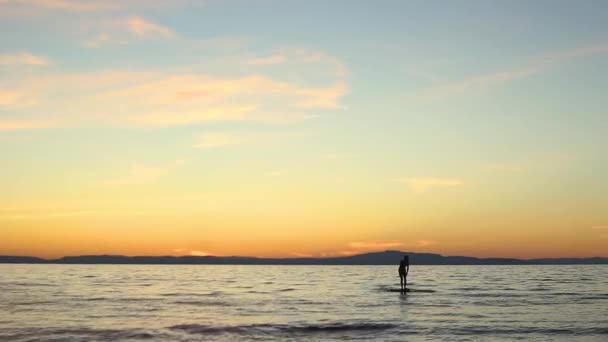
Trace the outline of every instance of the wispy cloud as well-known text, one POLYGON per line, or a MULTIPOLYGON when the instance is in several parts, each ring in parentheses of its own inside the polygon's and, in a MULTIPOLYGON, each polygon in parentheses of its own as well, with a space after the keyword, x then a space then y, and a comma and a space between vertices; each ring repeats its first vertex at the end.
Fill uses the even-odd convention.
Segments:
POLYGON ((49 61, 48 57, 35 55, 28 52, 19 52, 21 53, 4 54, 0 54, 0 66, 22 66, 24 65, 39 66, 49 65, 49 61))
POLYGON ((120 2, 111 0, 103 1, 75 0, 0 0, 0 5, 16 5, 36 7, 58 10, 75 11, 79 12, 86 11, 97 11, 102 10, 115 9, 119 7, 120 2))
POLYGON ((159 36, 167 38, 175 37, 175 32, 169 28, 164 26, 147 20, 141 17, 134 16, 127 19, 126 24, 130 32, 136 35, 141 36, 159 36))
POLYGON ((38 112, 40 122, 51 117, 59 126, 61 122, 76 126, 87 124, 104 124, 123 126, 159 127, 198 124, 213 122, 246 122, 285 123, 311 119, 317 116, 306 112, 308 108, 341 108, 339 101, 346 88, 344 84, 327 88, 316 88, 278 80, 260 75, 252 75, 235 78, 214 78, 194 73, 178 72, 136 72, 116 70, 73 74, 53 74, 17 76, 10 80, 11 90, 0 91, 0 105, 11 106, 28 103, 31 108, 40 107, 46 110, 38 112))
POLYGON ((251 140, 251 138, 233 133, 223 132, 214 132, 210 133, 205 133, 200 135, 196 140, 194 147, 199 148, 206 149, 210 149, 235 145, 243 144, 251 140))
POLYGON ((92 38, 86 40, 81 44, 85 47, 90 48, 100 48, 106 45, 125 45, 129 43, 125 38, 120 39, 112 37, 109 33, 102 32, 98 34, 92 38))
POLYGON ((4 120, 0 119, 0 131, 19 131, 41 129, 50 128, 56 126, 52 121, 36 120, 4 120))
POLYGON ((394 241, 360 241, 348 243, 347 248, 333 253, 329 253, 328 256, 334 255, 343 256, 349 256, 369 252, 381 251, 391 249, 395 249, 400 250, 404 248, 419 248, 423 249, 438 244, 438 242, 433 240, 420 240, 410 242, 398 241, 392 240, 394 241))
POLYGON ((286 174, 287 174, 287 170, 283 169, 277 169, 279 170, 274 170, 268 171, 264 174, 267 176, 274 177, 282 176, 286 174))
POLYGON ((342 61, 324 52, 310 49, 292 48, 283 48, 275 53, 246 59, 243 64, 258 66, 277 65, 289 64, 296 65, 301 68, 307 65, 323 65, 333 76, 344 77, 347 75, 347 67, 342 61))
POLYGON ((418 92, 413 95, 414 98, 426 100, 440 100, 476 91, 480 91, 515 80, 535 75, 548 69, 575 59, 600 54, 608 53, 608 44, 600 44, 591 46, 572 49, 543 56, 532 59, 528 64, 523 67, 509 70, 503 70, 471 77, 460 81, 442 82, 437 83, 418 92))
POLYGON ((194 250, 186 248, 178 248, 173 250, 173 254, 175 255, 182 256, 208 256, 212 255, 212 254, 206 251, 198 250, 194 250))
POLYGON ((109 185, 130 185, 145 184, 153 182, 163 177, 172 171, 184 165, 186 160, 179 159, 167 165, 146 165, 138 163, 132 164, 129 168, 127 175, 107 180, 105 183, 109 185))
POLYGON ((595 229, 599 229, 597 230, 604 229, 608 229, 608 225, 599 225, 597 226, 593 226, 590 228, 595 229))
POLYGON ((19 98, 23 95, 19 92, 15 91, 10 91, 0 90, 0 106, 5 106, 12 105, 18 102, 19 98))
POLYGON ((464 180, 459 179, 447 178, 403 178, 393 179, 394 182, 405 184, 413 191, 416 192, 421 193, 436 187, 455 187, 462 186, 465 184, 464 180))
POLYGON ((294 257, 303 258, 307 258, 314 257, 314 255, 313 254, 305 253, 301 253, 295 252, 290 254, 294 257))
POLYGON ((332 69, 335 76, 342 77, 347 76, 347 68, 345 64, 340 60, 324 52, 305 49, 295 49, 293 52, 293 56, 289 60, 293 60, 299 63, 320 63, 329 65, 332 69))
POLYGON ((131 16, 131 17, 113 20, 107 20, 93 21, 80 28, 81 34, 89 36, 81 41, 81 45, 86 48, 97 49, 107 46, 126 45, 131 43, 135 40, 139 40, 155 38, 164 40, 178 37, 177 33, 172 29, 166 26, 151 21, 140 16, 131 16))
POLYGON ((294 89, 296 94, 304 97, 304 99, 296 103, 296 106, 306 108, 342 108, 343 106, 339 104, 338 99, 344 95, 347 90, 346 82, 340 81, 333 86, 325 88, 311 89, 294 89))
POLYGON ((522 165, 507 163, 493 163, 495 164, 491 164, 487 165, 487 169, 492 171, 503 172, 520 172, 524 171, 524 167, 522 165))
POLYGON ((219 106, 207 108, 201 108, 200 110, 167 112, 157 112, 147 113, 130 118, 130 122, 138 126, 155 126, 159 127, 166 126, 176 126, 193 124, 197 123, 216 122, 247 121, 256 121, 248 119, 248 114, 252 112, 256 109, 256 105, 243 105, 241 106, 219 106))
POLYGON ((351 242, 347 245, 351 248, 359 250, 377 250, 381 249, 390 248, 400 247, 405 245, 405 243, 400 241, 369 241, 365 242, 351 242))
POLYGON ((287 61, 289 57, 282 55, 273 55, 271 56, 263 57, 252 59, 246 62, 246 64, 255 65, 272 65, 281 64, 287 61))
POLYGON ((69 211, 63 210, 65 211, 12 211, 4 212, 0 211, 0 220, 14 221, 29 220, 42 220, 57 219, 79 217, 91 215, 98 213, 94 210, 77 210, 69 211))
POLYGON ((105 0, 101 1, 89 0, 0 0, 0 6, 19 9, 35 9, 51 11, 55 11, 76 12, 81 13, 92 12, 111 11, 125 9, 160 9, 168 7, 179 7, 200 5, 203 1, 191 0, 173 0, 169 1, 163 0, 105 0))
POLYGON ((320 156, 324 159, 334 160, 341 159, 349 159, 353 158, 353 155, 352 154, 340 153, 327 153, 320 156))
POLYGON ((418 240, 420 241, 416 241, 415 245, 419 247, 425 247, 432 246, 438 244, 438 242, 433 240, 418 240))

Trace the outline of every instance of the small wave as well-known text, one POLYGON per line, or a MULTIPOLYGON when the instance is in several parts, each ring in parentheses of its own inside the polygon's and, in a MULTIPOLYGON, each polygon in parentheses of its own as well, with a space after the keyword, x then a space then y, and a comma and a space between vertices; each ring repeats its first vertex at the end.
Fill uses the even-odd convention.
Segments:
POLYGON ((209 306, 230 306, 231 304, 227 302, 223 301, 215 301, 211 300, 207 301, 203 300, 186 300, 182 301, 177 301, 173 302, 173 304, 186 305, 209 306))
POLYGON ((57 302, 49 301, 33 301, 29 302, 19 302, 13 303, 13 305, 18 306, 31 306, 42 305, 57 304, 57 302))
POLYGON ((227 326, 211 325, 187 324, 169 327, 168 329, 183 331, 192 334, 222 334, 226 333, 241 334, 250 334, 261 333, 265 334, 280 333, 326 333, 355 331, 359 332, 366 331, 382 331, 396 328, 397 325, 386 323, 370 323, 361 322, 359 323, 337 323, 315 324, 262 324, 240 325, 225 325, 227 326))
POLYGON ((84 300, 89 301, 103 301, 108 299, 104 297, 94 297, 92 298, 87 298, 84 300))
POLYGON ((479 298, 506 298, 504 299, 513 298, 517 298, 526 297, 526 295, 524 294, 512 293, 466 293, 461 295, 464 297, 479 298))
POLYGON ((601 335, 608 335, 608 328, 604 327, 576 328, 569 329, 567 328, 551 328, 529 327, 508 328, 500 327, 491 328, 489 327, 458 327, 454 328, 439 328, 433 329, 433 333, 456 335, 514 335, 523 335, 538 334, 548 336, 578 336, 601 335))
POLYGON ((281 289, 277 291, 279 292, 286 292, 295 291, 295 289, 293 288, 284 288, 286 289, 281 289))
POLYGON ((608 295, 590 295, 586 296, 583 296, 577 299, 584 300, 606 300, 608 299, 608 295))
POLYGON ((7 283, 3 283, 3 285, 13 286, 26 287, 51 287, 56 286, 56 284, 44 283, 30 283, 16 282, 10 283, 12 282, 5 282, 7 283))
POLYGON ((107 340, 111 341, 116 340, 143 340, 167 337, 166 335, 158 332, 153 332, 148 330, 138 329, 126 329, 122 330, 108 329, 99 329, 77 328, 70 329, 66 328, 45 328, 33 329, 30 328, 26 329, 17 329, 5 330, 3 335, 0 335, 3 339, 5 337, 9 340, 39 340, 40 336, 45 336, 45 339, 54 340, 107 340))
POLYGON ((170 293, 164 293, 160 294, 160 296, 165 297, 187 297, 202 296, 206 296, 215 295, 218 293, 214 293, 216 292, 210 294, 202 293, 182 292, 172 292, 170 293))
POLYGON ((457 288, 454 290, 463 291, 477 291, 484 290, 479 288, 473 287, 460 287, 462 288, 457 288))

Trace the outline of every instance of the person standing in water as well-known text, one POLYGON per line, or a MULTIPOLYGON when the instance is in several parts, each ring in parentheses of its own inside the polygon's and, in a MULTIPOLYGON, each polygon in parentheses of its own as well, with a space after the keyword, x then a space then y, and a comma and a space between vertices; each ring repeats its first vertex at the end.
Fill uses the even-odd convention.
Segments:
POLYGON ((401 287, 401 292, 405 292, 407 288, 407 275, 409 272, 409 257, 408 255, 404 255, 402 260, 400 262, 399 268, 399 272, 401 287))

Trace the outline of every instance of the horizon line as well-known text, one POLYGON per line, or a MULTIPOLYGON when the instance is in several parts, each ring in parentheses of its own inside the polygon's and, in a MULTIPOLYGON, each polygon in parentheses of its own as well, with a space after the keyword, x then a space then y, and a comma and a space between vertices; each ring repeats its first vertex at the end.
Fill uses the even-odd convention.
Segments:
POLYGON ((261 260, 265 259, 280 260, 294 260, 309 259, 314 260, 350 258, 364 255, 385 253, 392 252, 407 254, 432 255, 442 257, 471 258, 483 260, 492 259, 519 260, 523 261, 538 260, 578 259, 585 259, 608 258, 608 256, 602 256, 598 255, 585 257, 575 256, 545 257, 520 258, 516 257, 502 257, 496 256, 484 257, 461 255, 446 255, 438 253, 404 251, 398 250, 385 250, 383 251, 375 251, 365 252, 349 255, 310 256, 296 256, 274 257, 253 256, 241 255, 186 255, 137 255, 115 254, 90 254, 68 255, 57 257, 42 257, 30 255, 16 255, 0 254, 0 257, 35 258, 47 261, 55 261, 67 258, 90 257, 114 257, 137 258, 238 258, 257 259, 261 260))

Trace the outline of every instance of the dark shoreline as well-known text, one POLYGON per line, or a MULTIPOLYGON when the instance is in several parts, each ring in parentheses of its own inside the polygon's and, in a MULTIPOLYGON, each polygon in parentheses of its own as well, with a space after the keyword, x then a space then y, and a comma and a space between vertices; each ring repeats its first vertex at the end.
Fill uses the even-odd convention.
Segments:
POLYGON ((412 265, 575 265, 608 264, 608 257, 576 258, 552 258, 530 259, 498 258, 482 258, 459 256, 443 256, 438 254, 395 251, 385 251, 342 257, 320 258, 264 258, 231 256, 227 257, 211 256, 143 256, 97 255, 63 257, 58 259, 45 259, 34 257, 8 256, 0 256, 0 264, 101 264, 124 265, 132 264, 159 265, 395 265, 403 254, 409 254, 412 265))

